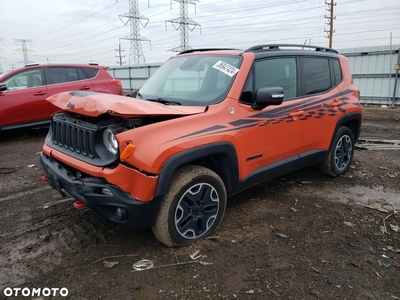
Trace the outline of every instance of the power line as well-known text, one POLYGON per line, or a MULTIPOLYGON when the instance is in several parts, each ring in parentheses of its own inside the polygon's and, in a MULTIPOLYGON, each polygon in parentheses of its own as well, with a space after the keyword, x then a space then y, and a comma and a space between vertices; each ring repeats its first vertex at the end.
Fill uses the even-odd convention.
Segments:
POLYGON ((59 31, 69 27, 87 19, 109 8, 118 3, 119 2, 116 2, 90 15, 86 17, 76 21, 68 25, 64 26, 60 28, 45 34, 39 36, 34 39, 38 39, 51 34, 59 31))
MULTIPOLYGON (((165 24, 167 30, 167 22, 172 23, 172 24, 176 30, 180 29, 180 37, 181 45, 170 50, 174 52, 180 52, 191 49, 189 45, 189 30, 192 31, 198 26, 202 26, 188 17, 188 4, 196 5, 200 0, 173 0, 179 3, 180 9, 180 17, 178 18, 167 20, 165 24)), ((201 27, 200 30, 201 33, 201 27)), ((171 4, 172 6, 172 1, 171 4)))

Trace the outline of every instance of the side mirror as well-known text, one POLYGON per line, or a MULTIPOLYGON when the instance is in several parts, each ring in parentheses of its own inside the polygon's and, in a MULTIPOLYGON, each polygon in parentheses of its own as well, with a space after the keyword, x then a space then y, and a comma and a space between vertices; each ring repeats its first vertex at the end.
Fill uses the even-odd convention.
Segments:
POLYGON ((127 97, 131 97, 136 98, 137 96, 138 90, 135 90, 135 91, 126 95, 127 97))
POLYGON ((7 90, 7 85, 4 83, 0 83, 0 92, 7 90))
POLYGON ((284 96, 284 91, 282 87, 261 87, 263 88, 259 88, 256 92, 255 99, 255 104, 251 107, 255 110, 260 110, 270 105, 279 105, 283 102, 284 96))

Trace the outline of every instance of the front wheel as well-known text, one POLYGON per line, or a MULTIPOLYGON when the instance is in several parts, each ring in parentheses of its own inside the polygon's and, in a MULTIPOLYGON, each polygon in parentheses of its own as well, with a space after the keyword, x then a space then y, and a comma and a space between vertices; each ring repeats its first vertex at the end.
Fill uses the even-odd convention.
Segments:
POLYGON ((354 152, 354 147, 355 145, 353 132, 347 127, 341 126, 335 136, 330 149, 328 155, 325 160, 321 163, 319 167, 321 172, 326 175, 334 177, 345 174, 350 167, 354 152))
POLYGON ((210 235, 214 232, 221 222, 225 211, 227 200, 227 196, 224 184, 220 177, 214 171, 201 166, 192 165, 183 167, 177 171, 173 179, 169 190, 162 201, 156 221, 152 228, 154 234, 160 242, 170 247, 175 247, 184 246, 210 235))

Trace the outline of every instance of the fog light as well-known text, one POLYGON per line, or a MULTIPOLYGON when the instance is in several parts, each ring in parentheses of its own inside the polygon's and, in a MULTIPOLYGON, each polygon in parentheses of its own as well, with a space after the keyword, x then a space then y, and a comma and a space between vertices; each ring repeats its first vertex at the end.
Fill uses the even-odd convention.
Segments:
POLYGON ((117 207, 116 211, 116 215, 118 219, 118 220, 123 221, 127 218, 127 214, 128 214, 126 209, 121 207, 117 207))

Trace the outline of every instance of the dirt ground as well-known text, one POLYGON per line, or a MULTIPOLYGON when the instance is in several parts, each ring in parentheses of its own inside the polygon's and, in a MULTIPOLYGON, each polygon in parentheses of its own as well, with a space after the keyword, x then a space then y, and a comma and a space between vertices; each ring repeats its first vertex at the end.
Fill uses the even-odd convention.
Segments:
MULTIPOLYGON (((400 299, 400 232, 395 231, 400 224, 400 213, 392 217, 394 207, 400 210, 400 150, 356 150, 351 170, 344 176, 334 179, 323 176, 314 167, 301 170, 248 190, 230 199, 224 219, 215 236, 201 241, 189 247, 174 249, 166 248, 157 241, 150 230, 141 232, 125 230, 95 215, 87 209, 74 210, 71 199, 64 200, 41 180, 38 156, 47 130, 34 130, 24 135, 0 136, 0 299, 7 299, 3 293, 6 287, 53 288, 68 288, 70 299, 325 299, 400 299), (143 258, 154 262, 154 268, 136 272, 132 265, 143 258), (366 208, 366 204, 392 203, 384 206, 387 212, 366 208), (190 257, 198 249, 201 261, 209 264, 193 262, 190 257), (110 268, 105 267, 104 261, 119 263, 110 268)), ((366 107, 362 138, 400 139, 400 110, 366 107)))

